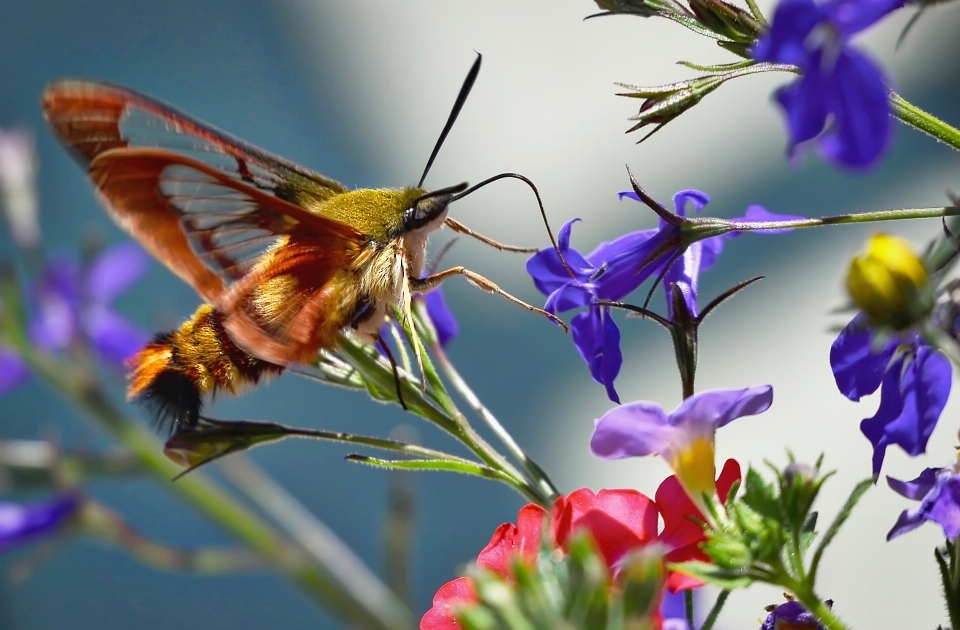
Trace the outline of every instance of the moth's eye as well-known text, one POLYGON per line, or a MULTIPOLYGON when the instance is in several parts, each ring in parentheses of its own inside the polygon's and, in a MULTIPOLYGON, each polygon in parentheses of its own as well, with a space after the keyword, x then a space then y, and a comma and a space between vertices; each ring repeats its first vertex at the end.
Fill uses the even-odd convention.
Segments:
POLYGON ((418 199, 413 206, 404 212, 403 223, 405 231, 415 230, 426 225, 441 215, 450 203, 450 195, 437 195, 418 199))

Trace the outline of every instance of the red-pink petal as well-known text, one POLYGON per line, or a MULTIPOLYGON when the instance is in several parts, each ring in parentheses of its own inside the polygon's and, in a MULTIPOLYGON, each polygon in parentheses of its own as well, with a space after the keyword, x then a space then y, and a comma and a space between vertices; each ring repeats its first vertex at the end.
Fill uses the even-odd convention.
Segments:
POLYGON ((532 560, 540 547, 543 520, 546 514, 544 509, 534 504, 528 504, 522 508, 518 514, 518 525, 507 523, 498 527, 487 546, 478 554, 477 565, 492 570, 504 576, 508 576, 511 559, 519 553, 524 559, 532 560))
POLYGON ((433 599, 433 607, 422 616, 420 623, 420 630, 462 630, 462 625, 453 617, 453 609, 459 606, 477 601, 476 596, 471 580, 465 577, 461 577, 448 582, 439 589, 433 599))

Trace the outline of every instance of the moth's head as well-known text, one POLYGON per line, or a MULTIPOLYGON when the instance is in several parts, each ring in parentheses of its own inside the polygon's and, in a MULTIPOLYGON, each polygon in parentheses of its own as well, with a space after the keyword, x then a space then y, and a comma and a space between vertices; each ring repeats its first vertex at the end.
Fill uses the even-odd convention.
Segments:
POLYGON ((468 188, 466 182, 454 186, 430 192, 424 192, 412 200, 409 206, 403 211, 402 222, 404 232, 410 232, 427 226, 441 217, 447 209, 454 196, 468 188))

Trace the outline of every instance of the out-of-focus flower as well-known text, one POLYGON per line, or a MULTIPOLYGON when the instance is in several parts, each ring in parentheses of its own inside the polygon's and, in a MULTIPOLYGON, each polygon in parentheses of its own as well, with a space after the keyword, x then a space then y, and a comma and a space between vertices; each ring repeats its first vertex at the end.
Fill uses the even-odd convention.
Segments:
MULTIPOLYGON (((797 601, 792 600, 776 606, 768 607, 769 613, 759 630, 825 630, 813 614, 808 611, 797 601)), ((832 600, 826 600, 827 606, 832 606, 832 600)))
POLYGON ((658 454, 670 465, 687 494, 700 511, 707 512, 703 496, 714 497, 715 459, 715 433, 717 429, 740 417, 762 413, 772 404, 773 390, 769 385, 734 390, 707 390, 687 399, 668 415, 658 404, 647 401, 637 401, 613 409, 596 421, 590 448, 594 455, 606 459, 617 459, 658 454))
POLYGON ((852 261, 846 280, 848 290, 854 302, 870 319, 874 326, 887 326, 895 330, 901 330, 909 327, 929 315, 933 306, 932 290, 928 285, 928 275, 923 263, 914 253, 907 241, 885 234, 877 234, 870 239, 866 252, 852 261))
POLYGON ((922 454, 943 410, 951 390, 952 372, 950 361, 929 342, 924 330, 935 318, 932 309, 935 301, 927 280, 928 274, 922 261, 914 255, 908 244, 894 237, 880 235, 872 238, 865 254, 852 263, 847 282, 851 295, 862 310, 841 332, 831 347, 830 360, 838 389, 855 402, 881 388, 881 403, 875 415, 861 422, 861 430, 874 446, 873 473, 879 475, 887 446, 896 444, 911 456, 922 454))
MULTIPOLYGON (((517 557, 528 563, 534 561, 543 543, 561 551, 579 529, 589 531, 612 574, 616 577, 623 559, 632 552, 656 544, 666 549, 665 562, 708 559, 698 548, 706 536, 697 521, 704 522, 703 515, 688 499, 675 477, 671 476, 662 483, 656 494, 656 502, 636 490, 625 489, 593 491, 583 488, 557 499, 550 513, 533 504, 525 505, 518 514, 517 525, 506 523, 497 528, 488 544, 477 557, 477 565, 509 578, 511 562, 517 557), (663 531, 657 534, 659 516, 665 521, 663 531)), ((420 630, 451 630, 460 628, 453 616, 455 608, 477 601, 471 579, 462 577, 447 583, 435 595, 432 609, 421 618, 420 630)), ((725 499, 733 483, 741 478, 739 466, 734 460, 728 460, 717 483, 717 491, 725 499)), ((665 587, 671 593, 701 586, 699 580, 669 571, 665 587)), ((682 628, 672 621, 663 628, 682 628)))
MULTIPOLYGON (((77 342, 87 343, 107 362, 119 367, 149 340, 149 335, 115 311, 110 304, 114 298, 131 287, 145 272, 150 259, 137 244, 128 242, 103 251, 83 270, 76 261, 63 257, 56 257, 47 262, 39 278, 30 286, 29 297, 32 314, 29 323, 29 339, 39 349, 48 353, 62 352, 77 342)), ((24 361, 9 348, 0 348, 0 396, 26 380, 27 370, 24 361)))
POLYGON ((453 314, 448 307, 445 301, 441 286, 437 287, 426 295, 424 299, 429 316, 437 332, 438 340, 441 347, 445 347, 459 332, 459 326, 453 314))
POLYGON ((83 270, 71 259, 60 258, 51 260, 35 287, 32 295, 36 313, 31 323, 31 334, 35 343, 45 351, 53 352, 62 350, 79 338, 89 342, 101 357, 114 364, 120 366, 149 340, 149 335, 118 314, 110 305, 115 298, 136 283, 146 270, 150 260, 136 243, 126 242, 106 250, 99 255, 83 270))
POLYGON ((902 481, 887 477, 889 486, 897 493, 912 500, 920 501, 920 505, 911 510, 904 510, 887 536, 888 541, 918 527, 926 521, 931 521, 940 525, 947 539, 955 539, 960 533, 960 463, 950 467, 941 469, 927 468, 916 478, 910 481, 902 481))
POLYGON ((42 536, 54 533, 68 522, 80 506, 80 499, 71 493, 51 500, 22 505, 13 503, 0 502, 0 552, 8 550, 42 536))
POLYGON ((875 330, 868 325, 864 316, 858 315, 845 327, 831 347, 830 362, 840 392, 855 402, 881 388, 881 403, 875 415, 861 422, 861 430, 874 446, 873 474, 880 472, 887 447, 895 443, 911 456, 922 454, 948 399, 952 383, 952 370, 950 362, 942 353, 926 344, 919 335, 896 336, 878 344, 875 330))
POLYGON ((887 86, 883 74, 870 59, 849 45, 850 38, 904 4, 904 0, 782 0, 776 9, 771 26, 752 49, 756 61, 792 64, 802 70, 803 76, 777 92, 776 97, 786 115, 789 134, 788 156, 794 156, 798 145, 818 138, 819 153, 831 162, 852 168, 864 168, 875 164, 889 145, 892 132, 887 86))
POLYGON ((38 205, 35 186, 36 164, 33 138, 28 132, 16 129, 8 131, 0 128, 0 204, 6 213, 14 240, 21 248, 29 250, 35 249, 41 239, 38 220, 38 205))

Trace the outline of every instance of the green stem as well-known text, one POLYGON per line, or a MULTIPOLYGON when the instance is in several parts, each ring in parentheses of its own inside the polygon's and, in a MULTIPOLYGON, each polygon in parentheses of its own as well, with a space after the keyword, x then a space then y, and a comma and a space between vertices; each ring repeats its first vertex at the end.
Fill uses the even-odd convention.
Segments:
POLYGON ((804 589, 792 591, 802 605, 810 612, 815 615, 822 626, 827 630, 850 630, 833 612, 830 607, 825 604, 811 591, 804 589))
POLYGON ((440 345, 436 344, 433 349, 439 364, 455 390, 459 392, 466 402, 489 427, 521 465, 533 481, 541 488, 547 500, 551 503, 559 496, 559 492, 542 468, 529 458, 519 445, 483 403, 458 372, 440 345))
POLYGON ((905 124, 923 132, 955 149, 960 151, 960 130, 950 125, 919 108, 904 99, 896 92, 890 91, 890 101, 893 115, 905 124))
MULTIPOLYGON (((389 630, 413 627, 410 613, 397 600, 379 601, 376 609, 369 593, 351 590, 338 575, 331 572, 329 568, 313 562, 269 523, 231 497, 204 475, 195 473, 166 486, 242 542, 265 557, 275 568, 334 613, 362 627, 389 630)), ((154 476, 167 482, 180 472, 180 468, 164 456, 162 446, 148 429, 126 417, 114 407, 87 372, 67 369, 52 357, 38 352, 22 343, 16 349, 32 369, 64 397, 72 402, 91 419, 129 449, 154 476)))
POLYGON ((860 213, 817 218, 775 221, 741 222, 732 223, 721 219, 686 219, 684 223, 693 224, 690 228, 685 226, 685 231, 704 233, 697 236, 697 240, 735 231, 760 231, 809 228, 833 225, 845 225, 887 221, 960 216, 960 207, 952 206, 948 207, 937 207, 883 210, 860 213))
POLYGON ((684 591, 684 601, 685 617, 691 628, 694 627, 694 599, 693 590, 688 589, 684 591))
POLYGON ((722 590, 718 595, 714 604, 700 628, 700 630, 712 630, 712 629, 730 594, 730 590, 722 590))
MULTIPOLYGON (((526 498, 531 498, 542 507, 550 505, 539 489, 528 481, 498 453, 489 446, 469 424, 446 393, 428 356, 425 352, 422 359, 429 383, 438 383, 440 388, 431 388, 434 397, 446 409, 440 410, 425 399, 419 386, 406 378, 401 379, 404 401, 409 410, 436 425, 463 443, 490 467, 505 474, 500 479, 506 482, 526 498), (455 414, 453 418, 446 412, 447 408, 455 414)), ((391 368, 385 368, 362 347, 348 341, 339 345, 339 350, 362 375, 384 389, 396 388, 391 368)))

